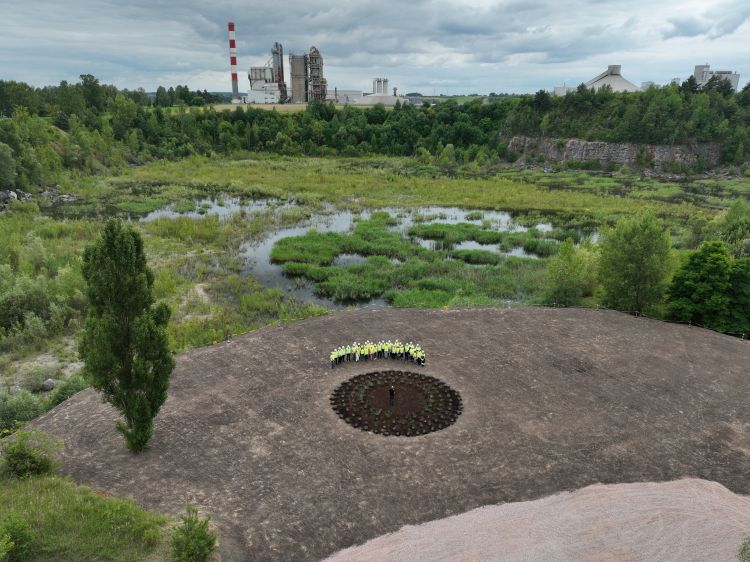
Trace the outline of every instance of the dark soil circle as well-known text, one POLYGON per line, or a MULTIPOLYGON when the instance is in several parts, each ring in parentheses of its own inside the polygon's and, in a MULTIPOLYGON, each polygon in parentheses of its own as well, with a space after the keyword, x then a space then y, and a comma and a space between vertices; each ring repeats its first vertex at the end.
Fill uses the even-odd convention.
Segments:
POLYGON ((359 429, 386 436, 417 436, 440 430, 454 423, 463 410, 460 395, 445 383, 434 377, 418 373, 402 371, 382 371, 358 375, 344 382, 334 390, 330 398, 332 407, 342 420, 359 429))

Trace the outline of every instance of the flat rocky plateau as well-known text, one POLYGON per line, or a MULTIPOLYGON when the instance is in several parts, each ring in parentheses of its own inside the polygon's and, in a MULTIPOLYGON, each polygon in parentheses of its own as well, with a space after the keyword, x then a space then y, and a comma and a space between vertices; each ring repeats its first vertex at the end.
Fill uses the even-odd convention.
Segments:
POLYGON ((190 351, 178 357, 169 397, 156 420, 156 432, 149 449, 137 456, 128 452, 114 426, 115 412, 91 390, 83 391, 40 418, 34 425, 65 440, 64 471, 78 481, 115 496, 128 497, 157 512, 179 515, 189 501, 211 515, 220 529, 223 560, 316 560, 398 529, 459 514, 481 506, 532 500, 598 483, 658 482, 690 477, 716 481, 739 495, 750 493, 750 342, 704 330, 606 311, 574 309, 514 308, 350 311, 257 331, 218 345, 190 351), (386 437, 363 432, 344 423, 330 408, 329 395, 351 375, 405 365, 385 360, 329 368, 328 351, 345 342, 396 338, 419 342, 427 354, 427 367, 409 367, 443 380, 462 395, 464 410, 454 425, 420 437, 386 437))

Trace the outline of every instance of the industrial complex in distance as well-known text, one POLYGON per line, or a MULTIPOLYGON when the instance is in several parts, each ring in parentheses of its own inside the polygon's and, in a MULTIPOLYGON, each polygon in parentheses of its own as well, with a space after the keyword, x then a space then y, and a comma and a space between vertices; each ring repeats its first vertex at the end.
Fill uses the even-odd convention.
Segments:
POLYGON ((358 90, 329 90, 324 73, 324 63, 322 53, 313 45, 306 54, 289 54, 290 89, 287 88, 284 66, 284 54, 282 44, 277 42, 273 44, 268 62, 262 66, 251 66, 248 71, 249 88, 246 94, 240 94, 238 81, 235 23, 229 21, 228 26, 233 103, 266 104, 301 104, 316 100, 347 104, 375 105, 379 103, 392 106, 397 102, 410 103, 413 99, 397 95, 397 89, 393 88, 392 96, 388 90, 388 78, 373 78, 373 89, 371 94, 358 90))
MULTIPOLYGON (((633 92, 644 91, 656 84, 652 82, 643 82, 640 87, 637 86, 623 77, 621 73, 621 65, 609 65, 607 70, 583 84, 588 88, 596 90, 604 86, 609 86, 613 92, 633 92)), ((709 64, 695 66, 693 76, 697 87, 701 88, 707 84, 711 78, 716 77, 727 81, 736 92, 740 77, 738 73, 728 70, 712 71, 709 64)), ((566 86, 554 86, 553 94, 557 96, 561 96, 576 90, 576 87, 566 86)), ((680 82, 676 77, 672 82, 680 82)))
MULTIPOLYGON (((267 104, 304 104, 314 100, 331 101, 335 103, 371 106, 378 104, 393 106, 397 103, 422 104, 421 94, 411 94, 399 96, 395 87, 389 92, 389 78, 373 78, 371 94, 358 90, 329 90, 327 80, 324 75, 323 56, 316 46, 312 46, 306 54, 289 54, 291 92, 287 87, 284 68, 283 44, 276 42, 272 45, 270 60, 263 66, 251 66, 248 72, 249 88, 246 95, 240 95, 237 74, 237 54, 234 22, 228 22, 232 90, 232 103, 267 104)), ((605 71, 583 84, 587 88, 597 90, 606 86, 614 92, 633 92, 644 91, 653 86, 655 82, 643 82, 640 87, 623 77, 621 71, 621 65, 609 65, 605 71)), ((696 66, 692 75, 698 88, 703 88, 712 78, 725 79, 736 92, 740 77, 738 73, 730 70, 712 70, 708 63, 696 66)), ((575 91, 577 87, 563 85, 554 87, 553 94, 559 96, 575 91)), ((676 77, 672 82, 679 82, 676 77)))

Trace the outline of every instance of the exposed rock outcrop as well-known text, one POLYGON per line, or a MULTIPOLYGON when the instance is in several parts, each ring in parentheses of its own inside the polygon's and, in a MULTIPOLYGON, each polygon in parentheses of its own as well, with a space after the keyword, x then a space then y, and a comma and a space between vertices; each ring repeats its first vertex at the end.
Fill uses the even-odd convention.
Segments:
POLYGON ((55 379, 48 378, 43 382, 40 389, 46 392, 53 390, 57 385, 57 381, 53 380, 55 379))
POLYGON ((535 158, 543 157, 545 162, 559 162, 574 161, 589 162, 598 160, 601 166, 605 167, 609 164, 621 166, 639 166, 652 167, 658 170, 671 170, 676 167, 708 169, 717 166, 720 160, 720 144, 710 143, 690 145, 644 145, 628 143, 612 143, 574 139, 515 136, 510 139, 508 150, 517 155, 535 158))
POLYGON ((0 211, 4 210, 4 208, 12 202, 18 200, 22 201, 26 201, 31 199, 31 194, 18 189, 16 190, 6 190, 4 191, 0 190, 0 211))

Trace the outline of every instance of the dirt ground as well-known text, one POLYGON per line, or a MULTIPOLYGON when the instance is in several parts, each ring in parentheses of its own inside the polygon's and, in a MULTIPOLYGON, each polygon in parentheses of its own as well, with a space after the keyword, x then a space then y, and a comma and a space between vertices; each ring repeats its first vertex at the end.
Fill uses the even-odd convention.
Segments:
POLYGON ((386 559, 390 562, 495 560, 526 561, 628 562, 637 560, 667 562, 736 562, 739 546, 750 531, 750 497, 734 495, 718 483, 692 479, 663 483, 643 483, 595 485, 570 493, 566 492, 538 500, 478 508, 467 513, 416 526, 408 526, 397 532, 342 551, 329 558, 325 562, 367 562, 386 559))
POLYGON ((704 330, 623 315, 612 311, 514 308, 510 309, 352 311, 258 331, 219 345, 190 351, 178 357, 169 398, 156 421, 156 434, 149 449, 136 457, 128 452, 114 428, 114 412, 92 391, 85 391, 40 418, 35 425, 65 440, 64 470, 80 482, 120 497, 129 497, 158 512, 179 514, 190 501, 212 515, 222 531, 221 550, 224 560, 314 560, 401 528, 454 515, 485 505, 530 500, 599 483, 664 481, 692 477, 715 481, 740 494, 750 493, 750 343, 704 330), (380 368, 375 363, 350 365, 330 370, 329 350, 348 341, 370 338, 420 342, 427 353, 427 367, 419 371, 442 379, 462 395, 464 411, 455 424, 436 433, 410 438, 384 437, 363 432, 341 421, 328 405, 331 391, 351 375, 380 368))

